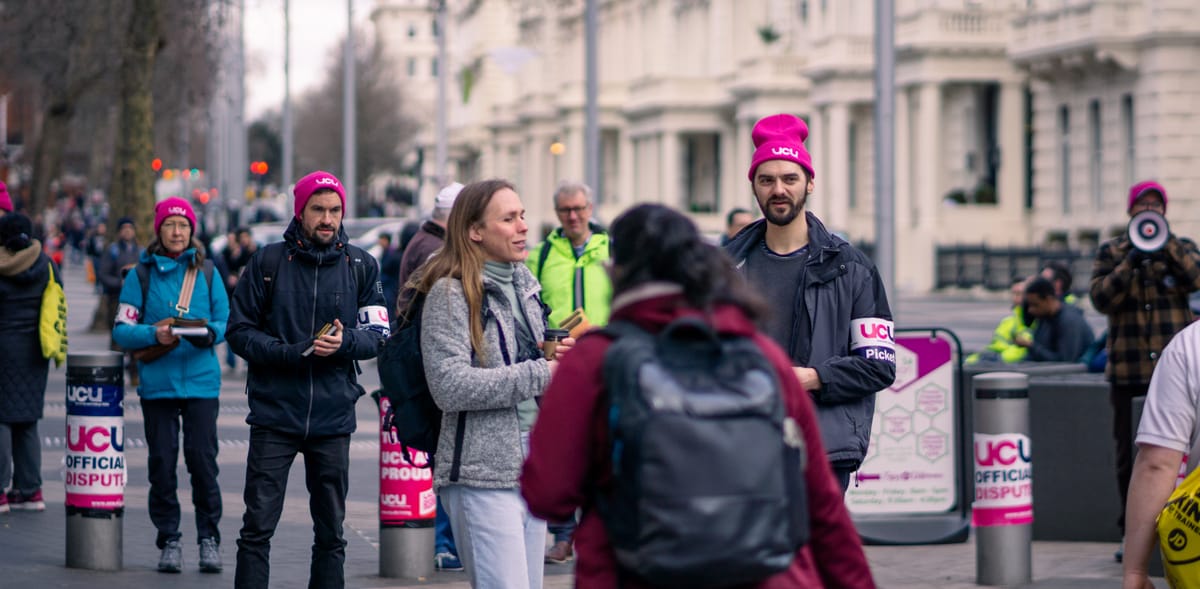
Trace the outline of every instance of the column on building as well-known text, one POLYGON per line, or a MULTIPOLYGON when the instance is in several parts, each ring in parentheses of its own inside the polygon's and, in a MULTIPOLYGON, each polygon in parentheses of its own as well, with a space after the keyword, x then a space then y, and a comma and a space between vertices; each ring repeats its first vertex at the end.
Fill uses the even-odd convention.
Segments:
POLYGON ((828 160, 826 167, 829 175, 816 185, 825 196, 826 210, 819 213, 825 225, 832 231, 846 231, 849 220, 849 141, 850 105, 845 102, 833 102, 828 107, 828 127, 827 131, 828 145, 826 156, 828 160))
POLYGON ((901 240, 912 227, 913 218, 912 211, 912 180, 911 167, 913 158, 910 147, 912 129, 910 123, 910 103, 907 88, 898 86, 895 91, 894 147, 894 205, 893 210, 895 235, 901 240))
POLYGON ((916 121, 917 146, 914 167, 915 182, 912 188, 911 198, 915 205, 916 225, 908 233, 902 242, 907 246, 902 259, 912 259, 908 274, 897 274, 898 284, 904 290, 928 291, 934 287, 934 277, 936 237, 938 210, 942 196, 942 173, 943 169, 941 132, 942 102, 942 88, 940 82, 926 82, 919 85, 916 121))
POLYGON ((653 197, 655 201, 686 211, 686 204, 683 194, 681 179, 681 154, 679 134, 671 129, 662 129, 658 135, 661 158, 659 169, 659 193, 653 197))
POLYGON ((739 160, 736 152, 738 145, 737 136, 740 126, 735 119, 723 125, 719 134, 718 145, 719 149, 718 162, 724 163, 724 169, 717 170, 720 179, 720 193, 718 197, 718 213, 724 214, 733 207, 746 207, 745 197, 745 168, 739 168, 735 165, 739 160))
POLYGON ((1006 79, 1001 82, 998 119, 998 141, 1000 153, 1000 165, 997 190, 998 206, 1008 219, 1015 220, 1020 215, 1024 201, 1024 182, 1026 175, 1026 159, 1024 155, 1024 89, 1022 81, 1018 79, 1006 79))
POLYGON ((636 183, 635 156, 634 152, 635 143, 628 127, 621 129, 619 136, 619 150, 618 154, 620 174, 618 179, 619 184, 614 201, 609 205, 615 210, 622 210, 628 207, 640 197, 636 183))

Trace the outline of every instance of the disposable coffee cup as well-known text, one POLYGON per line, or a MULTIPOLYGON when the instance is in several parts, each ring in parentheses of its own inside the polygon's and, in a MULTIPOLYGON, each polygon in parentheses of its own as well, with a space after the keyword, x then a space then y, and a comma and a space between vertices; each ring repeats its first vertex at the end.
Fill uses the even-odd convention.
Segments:
POLYGON ((546 329, 544 332, 544 341, 543 345, 544 357, 548 360, 554 360, 556 351, 559 342, 569 337, 569 331, 565 329, 546 329))

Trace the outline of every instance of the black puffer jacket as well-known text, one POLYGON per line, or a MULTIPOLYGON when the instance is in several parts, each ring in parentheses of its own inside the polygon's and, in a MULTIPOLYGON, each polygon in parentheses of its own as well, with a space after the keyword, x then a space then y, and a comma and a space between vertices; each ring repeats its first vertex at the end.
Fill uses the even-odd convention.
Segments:
MULTIPOLYGON (((830 233, 813 213, 806 213, 809 235, 809 247, 813 249, 793 302, 797 313, 807 312, 810 332, 798 335, 786 348, 795 366, 814 367, 822 383, 821 390, 813 392, 825 449, 831 461, 862 461, 868 447, 874 412, 875 393, 892 385, 895 378, 895 354, 872 357, 865 355, 869 347, 854 348, 852 341, 859 330, 871 331, 878 325, 885 325, 883 336, 890 342, 894 339, 891 333, 892 315, 882 281, 873 262, 848 242, 830 233)), ((749 251, 766 237, 766 221, 761 219, 744 228, 725 247, 739 269, 743 269, 749 251)))
MULTIPOLYGON (((0 330, 4 359, 0 364, 0 423, 20 423, 37 421, 43 417, 43 407, 49 367, 48 360, 42 356, 38 327, 42 295, 50 276, 49 269, 54 264, 41 250, 41 244, 35 239, 28 248, 15 252, 0 246, 0 330)), ((55 279, 61 284, 60 270, 54 265, 55 279)))
POLYGON ((375 357, 384 338, 388 335, 388 319, 376 261, 363 250, 350 244, 343 230, 331 246, 318 247, 303 237, 299 222, 294 219, 284 234, 284 243, 262 247, 252 257, 234 291, 226 337, 235 352, 249 362, 247 389, 250 412, 246 422, 286 434, 314 437, 347 434, 356 430, 354 404, 364 391, 358 384, 355 361, 375 357), (329 357, 302 356, 322 324, 339 319, 345 328, 341 349, 329 357), (275 248, 284 248, 277 269, 263 266, 275 248), (265 275, 273 275, 272 295, 268 301, 265 275), (351 265, 361 265, 357 272, 351 265))

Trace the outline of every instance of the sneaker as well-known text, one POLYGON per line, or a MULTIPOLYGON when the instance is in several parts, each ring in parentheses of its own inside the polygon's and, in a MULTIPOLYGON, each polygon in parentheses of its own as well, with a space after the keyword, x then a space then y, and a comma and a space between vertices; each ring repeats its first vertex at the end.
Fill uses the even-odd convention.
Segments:
POLYGON ((217 573, 222 571, 222 562, 219 550, 219 543, 213 538, 205 538, 200 540, 199 547, 199 567, 202 572, 213 573, 217 573))
POLYGON ((1114 554, 1114 559, 1116 563, 1123 563, 1124 545, 1124 536, 1119 547, 1114 554))
POLYGON ((8 499, 6 494, 0 492, 0 513, 8 513, 10 510, 8 499))
POLYGON ((27 496, 14 490, 8 493, 6 499, 12 510, 29 511, 35 511, 40 512, 45 510, 45 504, 42 492, 39 488, 31 494, 27 496))
POLYGON ((176 539, 168 542, 162 550, 157 569, 159 572, 176 573, 180 573, 182 568, 182 551, 180 543, 176 539))
POLYGON ((545 555, 545 562, 555 564, 563 564, 573 559, 573 550, 570 542, 564 541, 557 541, 553 546, 548 549, 545 555))
POLYGON ((464 567, 457 556, 448 552, 440 552, 435 555, 435 569, 442 571, 463 571, 464 567))

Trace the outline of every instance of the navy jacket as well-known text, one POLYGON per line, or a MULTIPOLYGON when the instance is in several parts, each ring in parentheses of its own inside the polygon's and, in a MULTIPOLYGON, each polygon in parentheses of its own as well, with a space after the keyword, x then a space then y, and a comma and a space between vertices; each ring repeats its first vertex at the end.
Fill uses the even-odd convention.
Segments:
POLYGON ((375 357, 388 332, 388 317, 375 260, 363 249, 350 245, 343 229, 330 246, 318 246, 303 237, 299 222, 294 219, 283 235, 285 241, 258 249, 247 266, 233 294, 226 338, 235 352, 249 362, 247 391, 250 413, 246 422, 285 434, 312 437, 350 434, 356 427, 354 404, 364 392, 357 382, 356 361, 375 357), (312 345, 316 331, 336 318, 345 326, 341 348, 331 356, 301 355, 312 345), (263 267, 267 251, 284 247, 278 268, 263 267), (271 275, 274 286, 268 289, 264 276, 271 275), (356 271, 351 265, 363 266, 356 271))
MULTIPOLYGON (((806 312, 811 332, 797 335, 786 349, 794 365, 815 368, 823 386, 813 393, 824 445, 831 462, 850 461, 861 463, 867 451, 874 411, 875 393, 890 386, 895 380, 895 356, 890 307, 882 281, 872 261, 846 241, 830 233, 812 213, 806 213, 811 252, 794 301, 796 312, 806 312)), ((766 221, 761 219, 745 227, 725 247, 741 272, 750 251, 765 239, 766 221)))
POLYGON ((0 423, 18 423, 33 422, 42 418, 45 392, 48 378, 49 362, 42 354, 39 333, 39 320, 42 296, 49 279, 49 267, 54 266, 55 280, 61 284, 60 269, 42 252, 40 243, 35 240, 28 248, 15 253, 0 246, 0 346, 3 350, 4 361, 0 363, 0 423))

